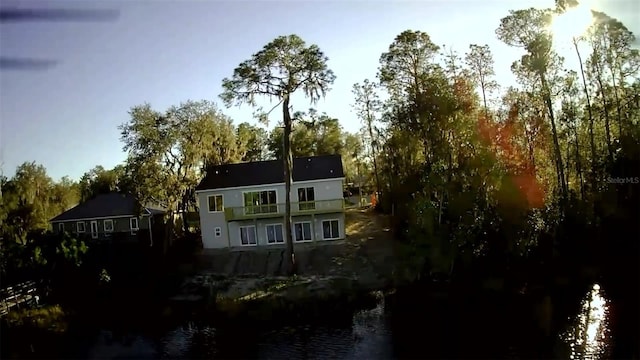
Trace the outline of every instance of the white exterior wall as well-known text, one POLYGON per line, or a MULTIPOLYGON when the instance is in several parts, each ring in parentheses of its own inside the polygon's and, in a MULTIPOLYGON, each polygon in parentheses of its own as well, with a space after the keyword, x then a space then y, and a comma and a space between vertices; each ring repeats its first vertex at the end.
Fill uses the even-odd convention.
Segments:
MULTIPOLYGON (((267 244, 266 225, 275 224, 282 224, 284 229, 284 217, 274 218, 253 220, 235 221, 229 223, 229 230, 231 247, 249 247, 272 246, 283 245, 281 244, 267 244), (256 226, 257 245, 242 245, 240 239, 240 226, 256 226)), ((303 242, 302 243, 337 240, 345 238, 345 218, 344 213, 337 213, 333 214, 320 214, 312 216, 298 216, 292 217, 292 235, 296 244, 294 230, 296 222, 311 222, 312 240, 303 242), (339 226, 339 238, 335 239, 325 240, 323 237, 322 220, 338 220, 339 226)))
MULTIPOLYGON (((253 191, 276 190, 276 203, 285 203, 285 183, 201 191, 198 192, 198 199, 200 206, 200 218, 203 244, 203 248, 222 248, 240 246, 239 233, 239 226, 246 224, 255 225, 254 221, 233 221, 227 224, 224 211, 220 212, 208 212, 208 196, 222 194, 224 207, 244 207, 243 193, 253 191), (216 236, 216 228, 220 228, 220 236, 216 236)), ((316 201, 325 200, 343 199, 343 178, 338 179, 318 180, 292 183, 291 202, 298 202, 298 188, 313 187, 316 201)), ((257 220, 256 234, 258 239, 258 246, 267 244, 265 225, 275 223, 284 223, 283 216, 257 220)), ((335 214, 327 214, 315 215, 317 233, 313 239, 322 239, 321 219, 330 218, 339 218, 341 238, 344 238, 344 214, 339 212, 335 214)), ((294 217, 294 222, 303 217, 294 217)))

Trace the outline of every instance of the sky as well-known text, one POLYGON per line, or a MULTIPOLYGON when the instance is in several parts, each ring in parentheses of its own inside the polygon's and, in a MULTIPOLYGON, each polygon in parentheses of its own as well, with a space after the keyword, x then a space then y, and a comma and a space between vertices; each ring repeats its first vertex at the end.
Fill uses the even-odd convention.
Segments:
MULTIPOLYGON (((226 108, 219 99, 222 79, 231 76, 235 67, 277 36, 296 33, 309 44, 317 44, 329 58, 328 64, 337 77, 330 92, 314 107, 338 119, 345 130, 355 132, 362 126, 351 109, 353 84, 376 76, 380 56, 399 33, 408 29, 426 31, 437 45, 445 45, 462 54, 468 51, 469 44, 488 44, 493 51, 498 82, 505 86, 515 83, 509 68, 522 54, 521 49, 511 49, 496 39, 495 32, 500 20, 511 9, 553 6, 553 0, 504 0, 394 1, 390 0, 300 1, 164 1, 156 0, 47 2, 4 0, 1 7, 118 9, 120 14, 117 20, 109 22, 4 23, 0 25, 0 55, 7 57, 30 57, 59 60, 58 65, 45 71, 20 71, 0 70, 0 161, 5 176, 12 176, 17 166, 26 161, 34 161, 45 166, 49 175, 56 180, 66 175, 76 180, 97 164, 110 168, 125 161, 118 126, 128 121, 128 109, 148 101, 158 111, 187 100, 213 100, 238 124, 245 121, 255 124, 250 106, 226 108)), ((640 31, 640 9, 634 0, 599 0, 595 7, 621 20, 637 35, 640 31)), ((303 96, 293 97, 293 111, 309 109, 310 105, 303 96)), ((269 129, 278 121, 279 111, 270 118, 269 129)))

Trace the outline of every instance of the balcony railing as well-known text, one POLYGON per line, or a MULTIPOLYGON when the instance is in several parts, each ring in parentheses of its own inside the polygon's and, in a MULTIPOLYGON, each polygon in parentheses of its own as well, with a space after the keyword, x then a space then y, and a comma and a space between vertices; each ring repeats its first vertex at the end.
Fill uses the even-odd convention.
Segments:
MULTIPOLYGON (((225 207, 225 217, 227 221, 266 218, 270 218, 284 216, 285 212, 285 203, 278 204, 258 205, 239 207, 225 207)), ((330 200, 320 200, 304 202, 291 202, 291 212, 292 216, 306 215, 339 212, 344 211, 344 199, 334 199, 330 200)))

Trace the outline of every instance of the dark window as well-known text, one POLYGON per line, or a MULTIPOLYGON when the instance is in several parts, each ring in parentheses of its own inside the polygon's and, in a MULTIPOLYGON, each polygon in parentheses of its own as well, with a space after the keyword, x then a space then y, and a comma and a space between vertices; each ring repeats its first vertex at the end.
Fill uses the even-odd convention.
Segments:
POLYGON ((294 226, 295 237, 295 241, 308 241, 312 240, 311 231, 311 223, 307 222, 303 222, 305 223, 295 223, 294 226))
POLYGON ((269 244, 284 243, 283 230, 283 225, 281 224, 272 224, 266 226, 267 239, 267 243, 269 244))
POLYGON ((209 212, 219 212, 224 211, 223 200, 223 196, 221 195, 212 195, 208 197, 208 206, 209 212))
POLYGON ((313 187, 308 187, 304 188, 299 188, 298 191, 299 210, 303 211, 304 210, 311 210, 315 209, 315 196, 313 187))
POLYGON ((324 220, 326 221, 322 221, 323 231, 323 238, 326 239, 335 239, 340 238, 339 225, 339 221, 337 220, 324 220))
POLYGON ((240 232, 241 244, 244 245, 256 245, 257 243, 256 235, 255 226, 246 226, 244 227, 240 227, 240 232))

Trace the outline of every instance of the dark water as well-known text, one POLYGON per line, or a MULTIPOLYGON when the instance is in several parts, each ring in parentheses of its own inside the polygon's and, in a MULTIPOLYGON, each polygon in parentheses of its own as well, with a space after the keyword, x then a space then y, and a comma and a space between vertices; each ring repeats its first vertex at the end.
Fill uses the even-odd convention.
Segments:
POLYGON ((328 320, 319 319, 311 323, 280 327, 273 329, 261 324, 262 330, 250 329, 224 329, 218 330, 215 326, 189 321, 157 336, 146 334, 126 334, 122 339, 110 331, 102 330, 96 337, 95 341, 85 354, 87 359, 117 359, 124 358, 153 359, 162 358, 166 359, 187 358, 192 359, 209 358, 302 359, 365 359, 390 358, 394 357, 391 330, 389 323, 389 313, 385 309, 385 299, 382 293, 378 293, 378 302, 374 308, 357 311, 349 319, 333 318, 327 313, 328 320))
MULTIPOLYGON (((616 345, 612 331, 611 304, 600 285, 593 284, 581 292, 557 293, 546 299, 507 299, 495 297, 470 297, 456 301, 446 298, 383 294, 378 292, 375 307, 357 311, 351 315, 333 317, 328 313, 326 318, 292 326, 270 328, 269 324, 219 327, 202 322, 195 318, 167 328, 159 321, 149 320, 147 326, 135 330, 124 327, 88 330, 82 335, 83 329, 75 329, 73 337, 55 350, 33 339, 35 351, 30 354, 22 349, 13 349, 12 354, 34 358, 145 359, 255 358, 260 359, 340 359, 443 358, 532 358, 610 359, 616 345)), ((625 354, 622 358, 631 358, 633 354, 625 354)))

